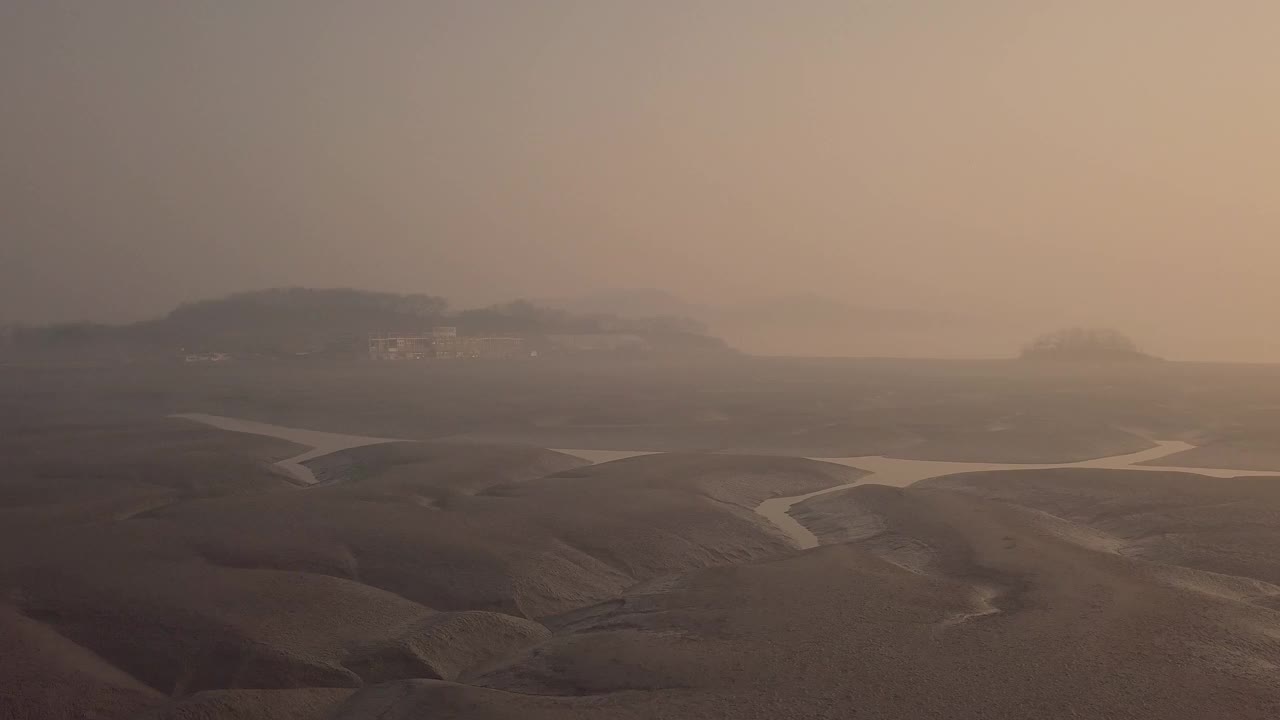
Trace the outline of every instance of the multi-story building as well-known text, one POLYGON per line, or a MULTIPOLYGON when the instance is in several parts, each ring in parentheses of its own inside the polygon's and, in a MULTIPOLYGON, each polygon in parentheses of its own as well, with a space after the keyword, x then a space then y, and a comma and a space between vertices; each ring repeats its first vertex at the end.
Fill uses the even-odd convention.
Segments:
POLYGON ((459 336, 453 327, 434 327, 430 335, 413 335, 379 334, 369 337, 369 356, 375 360, 426 360, 472 358, 509 358, 524 354, 524 340, 518 337, 481 337, 459 336))

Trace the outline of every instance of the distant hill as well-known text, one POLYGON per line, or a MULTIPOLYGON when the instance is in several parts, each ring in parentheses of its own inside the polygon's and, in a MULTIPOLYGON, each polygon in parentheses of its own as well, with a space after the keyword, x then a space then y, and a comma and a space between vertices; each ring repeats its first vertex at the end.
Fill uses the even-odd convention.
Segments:
POLYGON ((795 355, 839 355, 912 354, 910 348, 946 345, 955 339, 941 336, 954 332, 964 319, 950 313, 927 310, 891 308, 850 303, 817 294, 785 295, 723 305, 702 305, 658 289, 616 289, 541 301, 550 306, 581 313, 607 313, 623 317, 663 315, 687 317, 704 324, 712 333, 749 352, 795 355))
POLYGON ((1023 360, 1100 363, 1150 361, 1160 359, 1142 351, 1132 339, 1120 332, 1110 329, 1086 328, 1068 328, 1040 336, 1024 347, 1021 356, 1023 360))
POLYGON ((289 354, 331 351, 362 345, 369 332, 389 330, 394 331, 422 328, 443 324, 447 316, 448 303, 444 298, 422 294, 405 295, 348 289, 286 288, 244 293, 182 305, 163 318, 134 325, 123 330, 127 335, 149 342, 196 352, 218 351, 257 354, 289 354))
POLYGON ((445 298, 423 294, 401 294, 348 289, 277 288, 185 304, 161 318, 123 326, 78 324, 15 328, 6 334, 9 353, 31 357, 79 357, 89 360, 133 359, 150 356, 169 356, 181 353, 226 353, 234 355, 271 357, 304 355, 355 356, 365 353, 367 335, 377 332, 421 334, 438 325, 456 326, 461 335, 516 335, 528 337, 600 333, 637 335, 645 340, 645 347, 662 352, 726 352, 730 348, 695 321, 672 317, 621 317, 605 314, 584 315, 518 301, 483 308, 450 311, 445 298))

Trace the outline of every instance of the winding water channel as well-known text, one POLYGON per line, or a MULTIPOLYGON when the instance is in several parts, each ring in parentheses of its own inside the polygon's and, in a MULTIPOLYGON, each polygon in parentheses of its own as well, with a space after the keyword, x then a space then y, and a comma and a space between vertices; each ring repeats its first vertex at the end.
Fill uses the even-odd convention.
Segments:
MULTIPOLYGON (((1192 449, 1193 445, 1178 441, 1159 441, 1155 447, 1138 452, 1071 463, 1047 464, 1008 464, 911 460, 872 456, 812 459, 856 468, 869 473, 853 482, 802 495, 769 499, 758 505, 755 511, 784 532, 800 550, 815 547, 819 544, 815 535, 791 516, 790 510, 795 504, 811 498, 862 484, 879 484, 902 487, 927 479, 958 473, 1007 470, 1035 470, 1063 468, 1121 469, 1160 472, 1176 471, 1219 478, 1280 475, 1280 471, 1272 472, 1231 469, 1146 465, 1140 464, 1192 449)), ((180 414, 172 417, 190 420, 224 430, 272 437, 310 448, 305 452, 275 463, 278 467, 302 484, 310 486, 317 484, 317 477, 304 463, 342 450, 403 440, 350 435, 286 427, 253 421, 205 414, 180 414)), ((558 449, 554 451, 574 456, 595 464, 651 453, 643 451, 558 449)))

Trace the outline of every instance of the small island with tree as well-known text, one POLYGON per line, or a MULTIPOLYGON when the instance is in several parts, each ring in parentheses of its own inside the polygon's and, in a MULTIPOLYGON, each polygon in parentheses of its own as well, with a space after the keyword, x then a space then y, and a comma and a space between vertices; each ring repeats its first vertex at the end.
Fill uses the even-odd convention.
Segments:
POLYGON ((1042 335, 1023 347, 1021 355, 1022 360, 1104 363, 1160 360, 1155 356, 1143 352, 1130 337, 1114 329, 1077 327, 1064 329, 1042 335))

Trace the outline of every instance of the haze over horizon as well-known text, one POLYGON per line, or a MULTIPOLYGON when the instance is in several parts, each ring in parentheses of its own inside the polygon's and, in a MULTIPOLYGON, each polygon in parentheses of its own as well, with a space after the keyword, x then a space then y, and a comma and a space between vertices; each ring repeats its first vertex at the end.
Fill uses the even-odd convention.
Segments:
POLYGON ((1280 716, 1280 338, 1280 2, 1269 0, 0 0, 0 720, 641 720, 829 720, 944 717, 953 720, 1277 720, 1280 716))
POLYGON ((947 337, 917 347, 921 355, 976 353, 1012 328, 1080 323, 1119 326, 1157 353, 1182 358, 1280 361, 1280 340, 1267 321, 1279 303, 1280 189, 1280 46, 1274 42, 1280 6, 1262 1, 956 2, 719 1, 589 2, 218 2, 15 0, 0 7, 0 321, 131 320, 160 314, 179 302, 270 286, 340 286, 440 294, 463 306, 521 297, 566 297, 616 287, 658 287, 698 303, 721 305, 787 295, 819 295, 857 306, 952 312, 970 318, 982 340, 962 349, 947 337))

